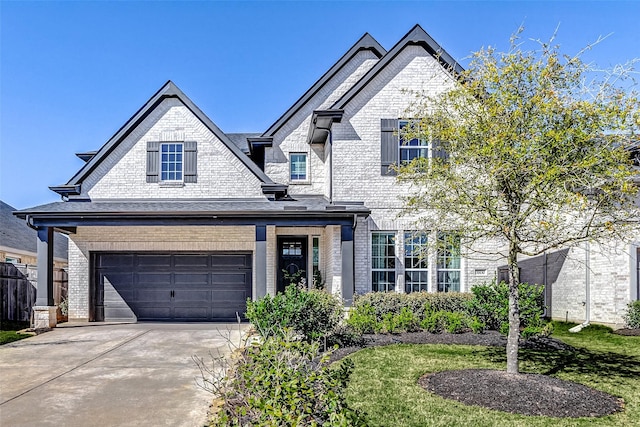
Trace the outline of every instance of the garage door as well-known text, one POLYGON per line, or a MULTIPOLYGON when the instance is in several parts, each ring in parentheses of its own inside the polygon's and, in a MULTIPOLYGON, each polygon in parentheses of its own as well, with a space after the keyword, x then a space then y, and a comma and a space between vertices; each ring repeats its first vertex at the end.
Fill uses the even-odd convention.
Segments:
POLYGON ((94 253, 92 257, 93 279, 93 305, 94 319, 107 321, 136 319, 141 320, 229 321, 236 321, 236 312, 243 316, 246 310, 246 301, 251 295, 251 253, 94 253))

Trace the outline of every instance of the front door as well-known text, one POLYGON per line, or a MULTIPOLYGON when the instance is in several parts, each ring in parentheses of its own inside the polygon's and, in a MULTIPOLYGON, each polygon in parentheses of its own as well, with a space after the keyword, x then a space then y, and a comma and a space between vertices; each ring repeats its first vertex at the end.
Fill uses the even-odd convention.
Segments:
POLYGON ((308 284, 307 266, 307 247, 308 241, 307 237, 291 236, 280 236, 278 239, 278 273, 277 292, 284 292, 286 286, 292 283, 298 284, 304 278, 308 284))

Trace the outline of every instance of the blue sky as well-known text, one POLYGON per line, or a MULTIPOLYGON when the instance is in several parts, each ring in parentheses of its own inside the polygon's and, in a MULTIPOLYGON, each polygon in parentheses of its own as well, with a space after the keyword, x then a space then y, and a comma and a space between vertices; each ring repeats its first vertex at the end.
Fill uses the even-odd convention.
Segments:
POLYGON ((557 40, 565 53, 574 53, 601 36, 612 34, 585 57, 605 68, 640 56, 640 1, 562 2, 521 1, 379 2, 356 1, 348 2, 239 2, 139 1, 102 2, 0 1, 0 199, 20 209, 60 199, 47 186, 63 184, 83 165, 74 153, 98 149, 170 78, 225 132, 263 132, 325 72, 366 31, 389 50, 417 22, 463 66, 469 53, 487 45, 505 48, 510 35, 523 23, 526 37, 548 39, 560 24, 557 40))

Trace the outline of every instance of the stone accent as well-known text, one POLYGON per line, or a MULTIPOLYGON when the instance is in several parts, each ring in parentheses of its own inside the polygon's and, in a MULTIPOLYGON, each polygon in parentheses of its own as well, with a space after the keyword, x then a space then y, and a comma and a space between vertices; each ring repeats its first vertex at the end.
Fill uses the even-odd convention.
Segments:
POLYGON ((57 306, 33 306, 33 313, 34 323, 33 325, 34 329, 47 329, 54 328, 57 324, 57 315, 56 317, 57 306))

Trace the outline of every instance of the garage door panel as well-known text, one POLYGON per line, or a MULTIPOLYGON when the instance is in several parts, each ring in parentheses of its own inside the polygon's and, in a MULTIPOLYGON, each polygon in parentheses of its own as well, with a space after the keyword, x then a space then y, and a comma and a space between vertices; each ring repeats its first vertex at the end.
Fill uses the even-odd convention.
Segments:
POLYGON ((170 302, 171 296, 171 291, 167 289, 137 289, 134 293, 134 297, 137 302, 170 302))
POLYGON ((97 268, 106 267, 132 268, 134 262, 134 255, 130 254, 114 254, 113 256, 105 257, 99 257, 96 266, 97 268))
POLYGON ((143 268, 149 267, 162 268, 171 268, 172 255, 166 255, 150 254, 148 255, 144 254, 141 255, 137 255, 136 259, 136 263, 138 267, 143 268))
POLYGON ((137 287, 171 287, 172 283, 172 274, 169 272, 164 273, 161 272, 157 273, 138 273, 136 278, 137 280, 137 287))
POLYGON ((226 254, 222 255, 211 255, 211 262, 212 268, 217 269, 223 269, 228 267, 243 268, 247 268, 251 267, 251 256, 246 254, 226 254))
POLYGON ((120 290, 124 290, 133 288, 134 278, 133 273, 110 272, 106 272, 102 274, 103 280, 108 281, 115 289, 120 290))
POLYGON ((208 305, 210 305, 212 291, 209 289, 197 289, 181 290, 179 289, 174 292, 174 302, 177 304, 184 302, 201 303, 208 305))
POLYGON ((247 273, 239 272, 241 273, 212 273, 212 283, 216 286, 231 286, 236 287, 247 282, 247 273))
POLYGON ((207 255, 174 255, 174 266, 177 268, 205 268, 209 267, 209 261, 210 257, 207 255))
POLYGON ((168 306, 167 307, 151 306, 147 306, 145 303, 144 305, 136 307, 136 314, 139 320, 170 320, 172 317, 172 308, 168 306))
POLYGON ((205 321, 211 319, 211 309, 209 306, 205 307, 192 307, 187 306, 183 307, 175 307, 173 315, 178 318, 195 321, 200 320, 205 321))
POLYGON ((195 286, 193 287, 202 286, 209 286, 209 273, 174 273, 174 282, 176 286, 195 286))
POLYGON ((171 254, 145 253, 122 254, 118 253, 97 253, 93 259, 97 280, 106 280, 109 285, 104 287, 103 296, 107 301, 104 308, 104 320, 131 317, 146 320, 184 320, 197 321, 220 320, 236 320, 236 311, 243 316, 246 309, 246 299, 251 296, 251 254, 241 253, 175 253, 171 254))

